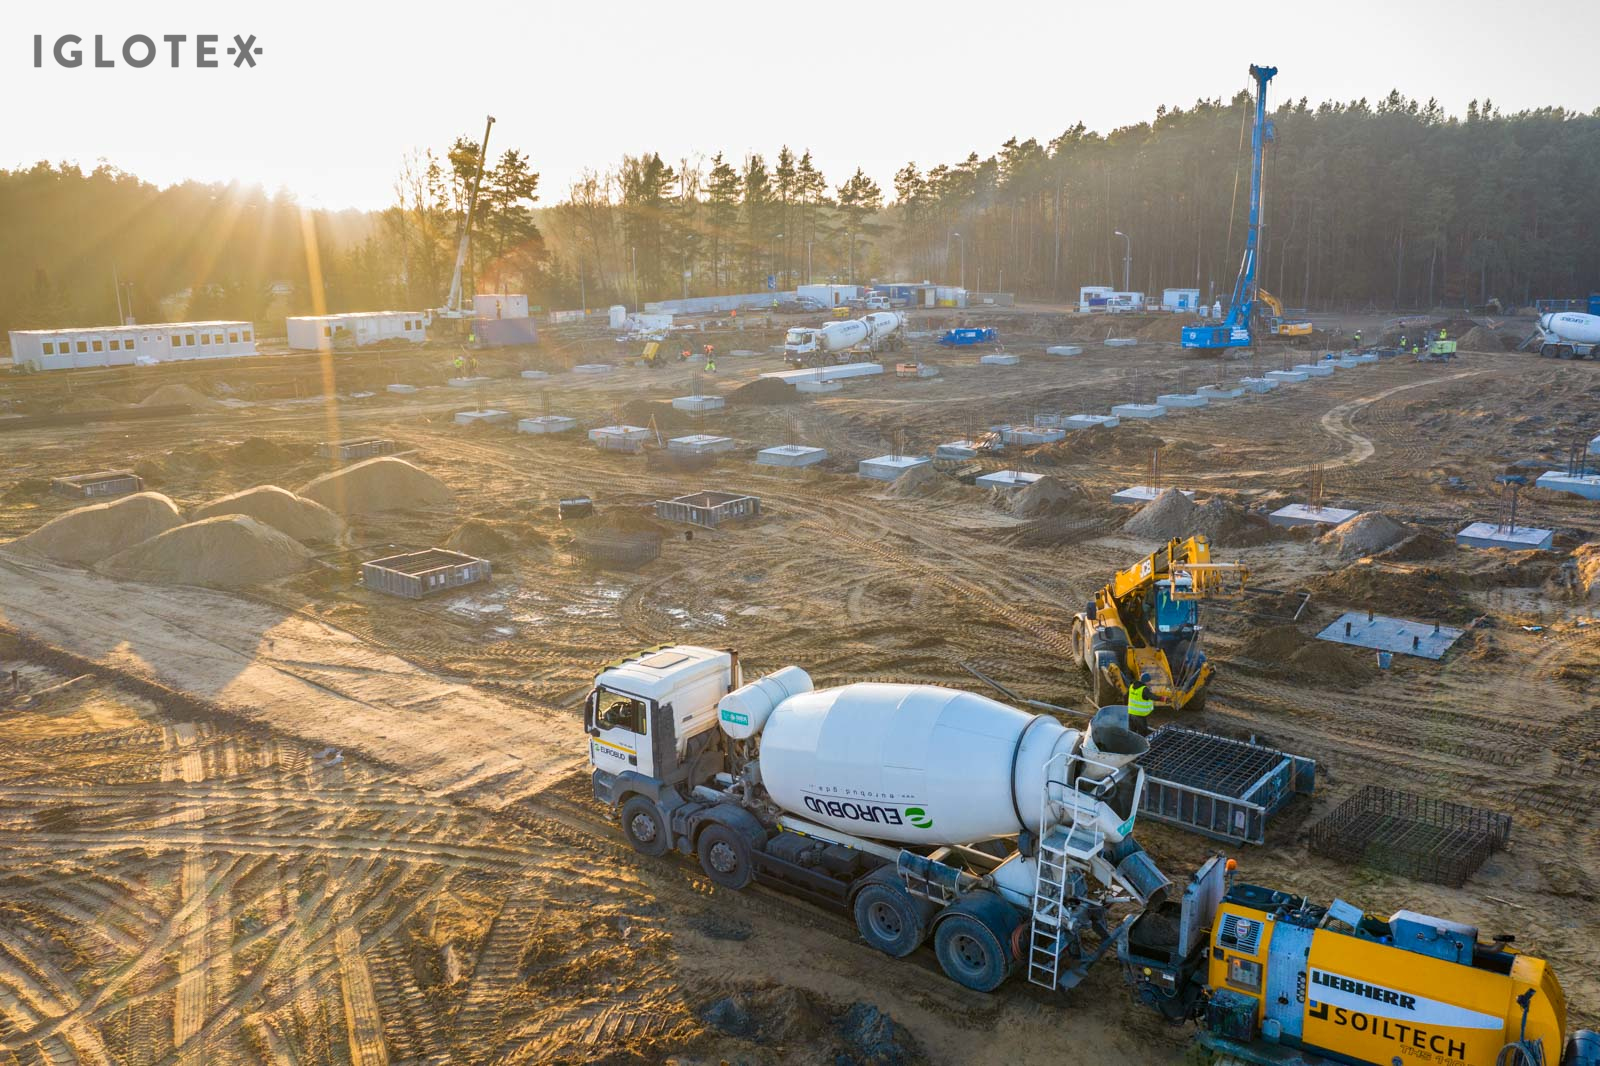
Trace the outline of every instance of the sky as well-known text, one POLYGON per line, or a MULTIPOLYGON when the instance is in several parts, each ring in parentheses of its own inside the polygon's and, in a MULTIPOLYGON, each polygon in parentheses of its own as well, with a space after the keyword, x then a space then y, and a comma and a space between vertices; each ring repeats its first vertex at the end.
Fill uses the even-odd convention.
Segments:
POLYGON ((1380 98, 1392 88, 1461 114, 1470 99, 1491 99, 1503 111, 1555 105, 1588 112, 1600 106, 1594 63, 1538 62, 1548 40, 1593 32, 1593 0, 1528 0, 1511 8, 1478 0, 1205 5, 1157 0, 1119 5, 1014 0, 827 3, 489 0, 449 3, 276 0, 269 4, 191 0, 8 0, 0 38, 0 98, 8 102, 0 142, 0 168, 68 161, 90 168, 100 160, 162 186, 186 179, 242 182, 291 191, 304 204, 332 209, 385 207, 404 154, 416 148, 445 149, 457 135, 480 136, 488 113, 496 117, 489 153, 521 149, 541 174, 541 203, 557 203, 584 169, 613 167, 625 153, 660 152, 667 160, 807 148, 835 186, 859 165, 890 193, 893 173, 911 159, 924 166, 992 153, 1011 135, 1047 141, 1079 120, 1101 132, 1149 119, 1160 104, 1185 106, 1244 88, 1250 62, 1279 66, 1268 101, 1380 98), (121 62, 122 42, 135 33, 155 38, 162 58, 141 70, 121 62), (66 33, 84 38, 85 65, 65 70, 51 59, 53 42, 66 33), (236 67, 223 50, 235 35, 256 37, 256 67, 236 67), (192 37, 217 34, 219 68, 196 68, 192 37), (180 69, 168 67, 167 34, 188 34, 180 69), (91 66, 96 33, 116 67, 91 66), (35 34, 43 36, 43 66, 34 66, 35 34))

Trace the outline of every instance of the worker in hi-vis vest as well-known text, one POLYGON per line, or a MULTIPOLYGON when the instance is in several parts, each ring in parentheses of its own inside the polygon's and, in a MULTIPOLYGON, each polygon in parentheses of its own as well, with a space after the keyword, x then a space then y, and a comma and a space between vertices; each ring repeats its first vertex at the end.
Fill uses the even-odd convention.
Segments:
POLYGON ((1146 687, 1150 679, 1148 673, 1142 673, 1137 683, 1129 687, 1127 695, 1127 710, 1132 728, 1137 732, 1145 732, 1148 727, 1148 719, 1155 708, 1154 701, 1148 696, 1146 687))

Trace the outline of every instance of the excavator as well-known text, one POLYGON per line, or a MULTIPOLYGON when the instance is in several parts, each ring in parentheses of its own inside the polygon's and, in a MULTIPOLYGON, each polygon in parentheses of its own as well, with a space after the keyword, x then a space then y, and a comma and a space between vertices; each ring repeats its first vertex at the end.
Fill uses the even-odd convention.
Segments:
POLYGON ((1096 706, 1124 704, 1129 686, 1142 675, 1148 675, 1147 692, 1159 709, 1200 711, 1204 708, 1207 686, 1215 671, 1200 648, 1199 600, 1241 595, 1248 573, 1241 563, 1212 563, 1208 538, 1198 536, 1174 540, 1134 565, 1116 574, 1075 618, 1071 629, 1073 654, 1090 671, 1096 706))
POLYGON ((1257 296, 1270 310, 1272 314, 1265 316, 1266 323, 1274 335, 1283 336, 1310 336, 1313 331, 1313 324, 1309 321, 1289 321, 1284 318, 1284 309, 1281 301, 1265 289, 1257 288, 1257 296))

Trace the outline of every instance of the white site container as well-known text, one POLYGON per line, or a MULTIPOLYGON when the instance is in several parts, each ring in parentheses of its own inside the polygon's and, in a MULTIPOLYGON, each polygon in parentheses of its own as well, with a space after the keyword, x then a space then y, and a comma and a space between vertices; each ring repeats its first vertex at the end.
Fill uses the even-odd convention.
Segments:
POLYGON ((236 321, 210 321, 44 330, 14 330, 9 334, 14 365, 37 371, 143 364, 256 355, 255 332, 252 323, 236 321))
POLYGON ((423 311, 380 311, 308 316, 294 316, 286 319, 287 342, 290 349, 315 351, 396 341, 404 341, 420 344, 426 340, 426 319, 423 311))
POLYGON ((517 319, 529 317, 529 302, 526 294, 478 294, 474 296, 473 306, 476 317, 484 319, 517 319))

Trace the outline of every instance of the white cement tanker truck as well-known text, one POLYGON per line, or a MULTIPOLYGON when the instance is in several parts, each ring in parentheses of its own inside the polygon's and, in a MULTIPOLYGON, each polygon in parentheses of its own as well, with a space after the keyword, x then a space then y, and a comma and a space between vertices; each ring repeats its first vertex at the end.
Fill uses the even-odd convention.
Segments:
POLYGON ((898 349, 903 341, 904 314, 883 311, 867 314, 861 318, 832 322, 820 327, 797 327, 789 329, 785 337, 784 356, 786 364, 798 367, 815 367, 850 361, 850 352, 878 352, 898 349))
POLYGON ((1541 314, 1534 335, 1528 343, 1537 341, 1541 356, 1553 358, 1575 358, 1595 357, 1600 346, 1600 316, 1574 312, 1541 314))
POLYGON ((586 706, 594 796, 620 814, 622 833, 636 850, 655 857, 672 850, 697 857, 710 880, 735 890, 758 880, 850 910, 866 943, 893 957, 905 957, 929 939, 946 975, 969 988, 990 992, 1020 968, 1032 982, 1054 989, 1076 986, 1094 961, 1115 948, 1137 917, 1166 898, 1171 884, 1131 836, 1145 777, 1134 761, 1147 747, 1112 707, 1082 730, 971 693, 932 686, 870 683, 815 690, 807 673, 791 665, 745 685, 736 652, 673 645, 625 658, 600 672, 586 706))

